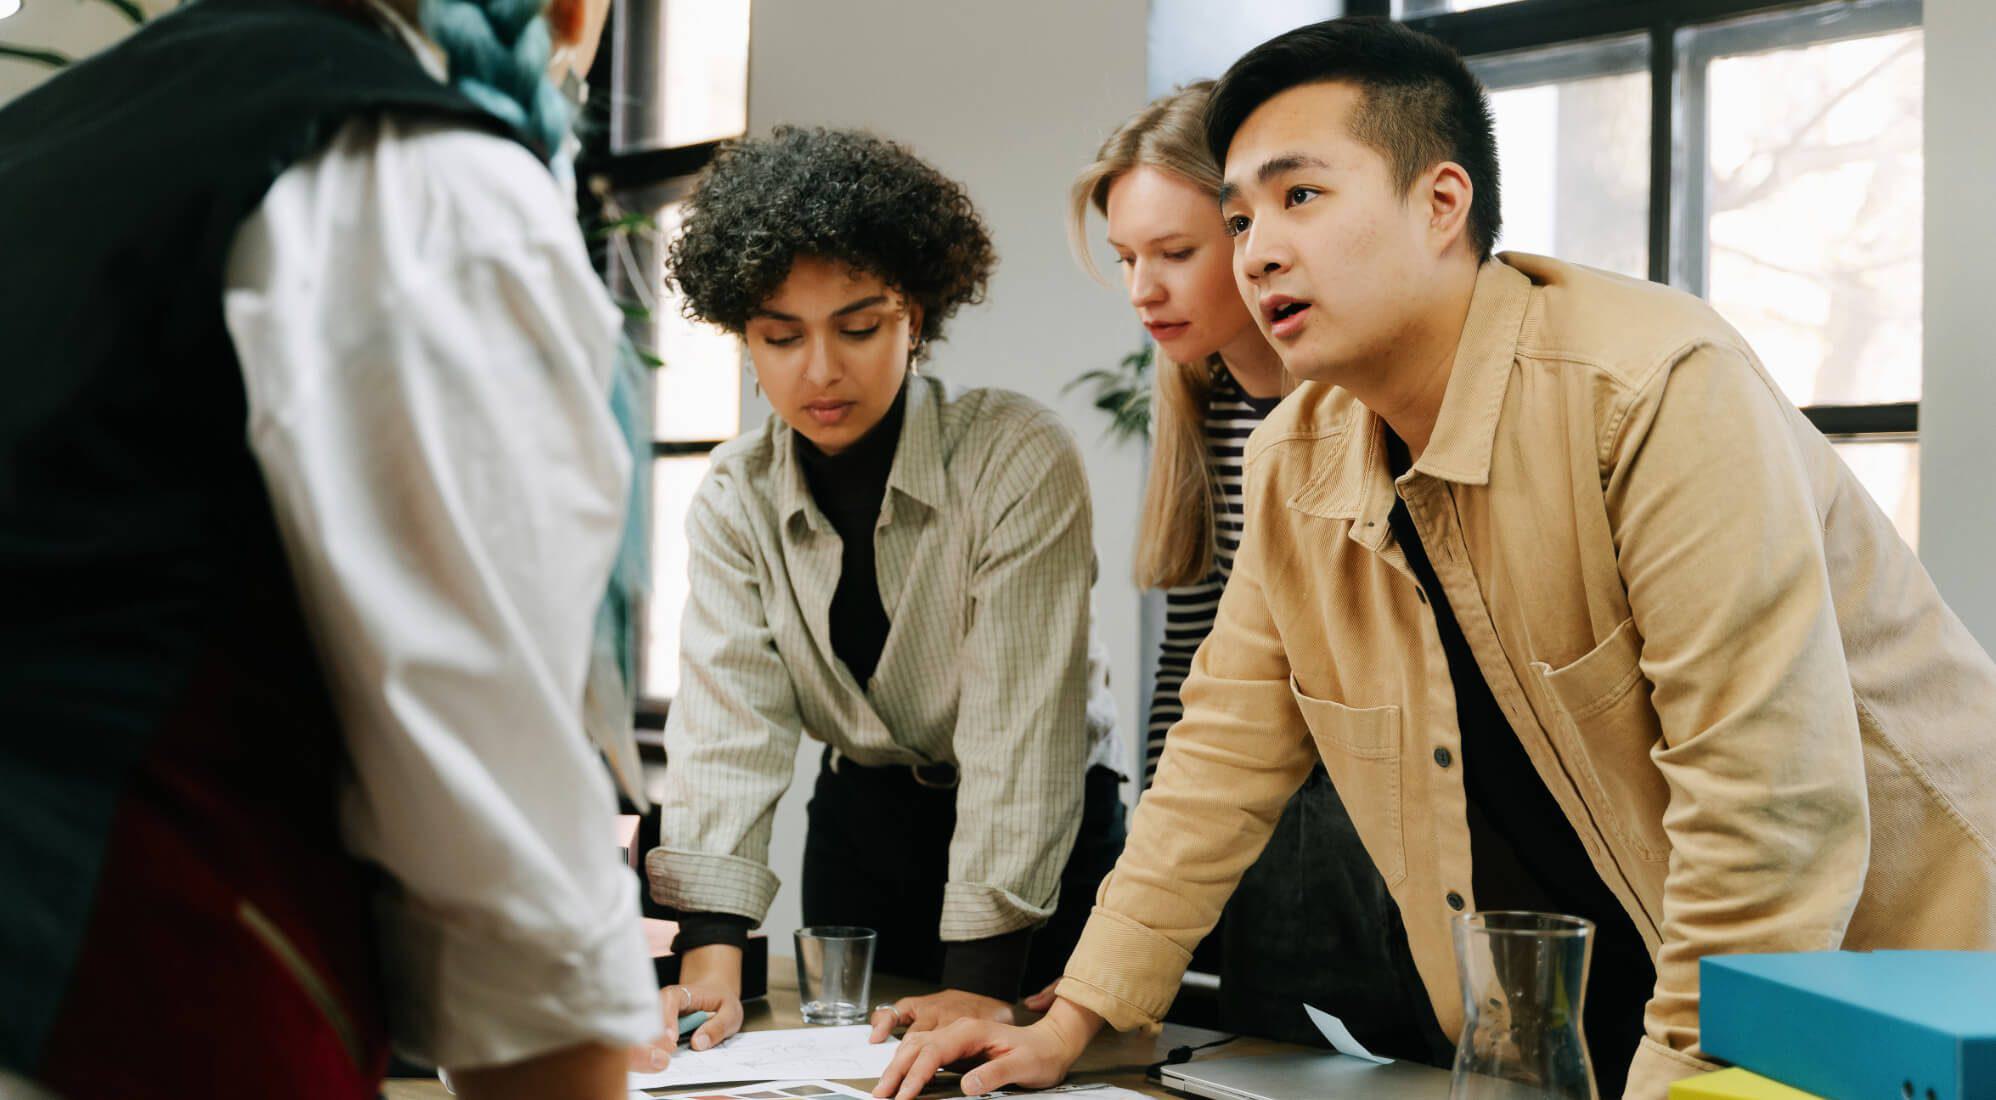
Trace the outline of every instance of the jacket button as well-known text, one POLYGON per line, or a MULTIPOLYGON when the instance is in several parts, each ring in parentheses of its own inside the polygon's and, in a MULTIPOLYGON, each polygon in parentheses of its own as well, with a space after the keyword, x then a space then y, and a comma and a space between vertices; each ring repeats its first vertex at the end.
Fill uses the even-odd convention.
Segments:
POLYGON ((1453 757, 1449 749, 1445 747, 1437 747, 1432 754, 1437 765, 1443 768, 1451 767, 1453 757))
POLYGON ((1446 897, 1446 901, 1449 907, 1453 910, 1459 912, 1463 910, 1465 906, 1464 900, 1460 894, 1451 890, 1446 897))

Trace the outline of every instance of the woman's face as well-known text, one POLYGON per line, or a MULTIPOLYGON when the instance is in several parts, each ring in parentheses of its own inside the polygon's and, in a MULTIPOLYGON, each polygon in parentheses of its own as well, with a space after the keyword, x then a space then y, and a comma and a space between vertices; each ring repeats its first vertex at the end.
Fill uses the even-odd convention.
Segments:
POLYGON ((757 380, 779 417, 828 455, 843 451, 879 423, 893 404, 908 369, 912 342, 921 325, 921 310, 875 275, 815 257, 798 257, 781 285, 752 313, 744 334, 757 380))
POLYGON ((1118 177, 1109 188, 1106 204, 1109 243, 1116 252, 1133 308, 1164 354, 1175 363, 1197 363, 1229 346, 1255 328, 1254 319, 1239 294, 1232 268, 1232 245, 1214 197, 1180 175, 1149 166, 1139 166, 1118 177))

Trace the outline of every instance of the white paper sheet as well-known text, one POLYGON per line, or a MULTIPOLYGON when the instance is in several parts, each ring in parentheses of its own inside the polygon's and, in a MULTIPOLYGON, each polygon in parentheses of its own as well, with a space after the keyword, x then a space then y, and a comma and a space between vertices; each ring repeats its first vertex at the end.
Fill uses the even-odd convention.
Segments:
POLYGON ((665 1070, 657 1073, 631 1073, 628 1085, 629 1089, 675 1088, 725 1082, 878 1079, 892 1059, 898 1042, 868 1043, 871 1027, 863 1024, 845 1027, 818 1027, 741 1033, 709 1051, 697 1052, 682 1044, 665 1070))
POLYGON ((983 1095, 970 1100, 991 1100, 991 1098, 1020 1096, 1051 1096, 1063 1094, 1078 1094, 1074 1100, 1151 1100, 1146 1094, 1112 1085, 1100 1084, 1071 1084, 1058 1086, 1047 1090, 1019 1091, 1003 1090, 983 1095))
POLYGON ((1306 1004, 1306 1013, 1318 1029, 1339 1053, 1379 1064, 1389 1064, 1394 1060, 1372 1054, 1355 1038, 1339 1018, 1306 1004))
POLYGON ((632 1100, 658 1100, 664 1096, 675 1100, 871 1100, 870 1093, 857 1090, 833 1081, 820 1081, 772 1082, 733 1086, 699 1086, 694 1093, 678 1093, 635 1091, 630 1094, 632 1100))

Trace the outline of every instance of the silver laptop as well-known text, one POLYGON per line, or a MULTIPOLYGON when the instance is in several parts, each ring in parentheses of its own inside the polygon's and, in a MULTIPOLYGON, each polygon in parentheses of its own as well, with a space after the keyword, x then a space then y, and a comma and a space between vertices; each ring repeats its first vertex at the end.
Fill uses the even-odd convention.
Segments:
POLYGON ((1400 1061, 1382 1065, 1328 1052, 1221 1058, 1162 1067, 1162 1082, 1169 1088, 1216 1100, 1330 1100, 1347 1097, 1369 1100, 1447 1100, 1451 1082, 1450 1072, 1400 1061))

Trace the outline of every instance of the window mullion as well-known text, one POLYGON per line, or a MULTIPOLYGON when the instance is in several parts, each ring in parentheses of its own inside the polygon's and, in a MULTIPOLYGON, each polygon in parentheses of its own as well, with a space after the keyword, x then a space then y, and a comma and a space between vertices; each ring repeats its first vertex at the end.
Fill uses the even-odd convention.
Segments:
POLYGON ((1675 129, 1673 124, 1675 97, 1676 62, 1674 26, 1661 22, 1650 27, 1651 119, 1649 210, 1649 279, 1666 284, 1670 279, 1672 250, 1672 188, 1675 129))

